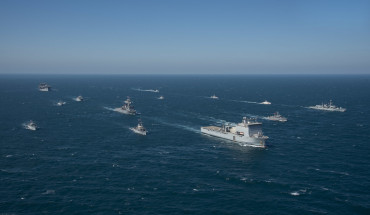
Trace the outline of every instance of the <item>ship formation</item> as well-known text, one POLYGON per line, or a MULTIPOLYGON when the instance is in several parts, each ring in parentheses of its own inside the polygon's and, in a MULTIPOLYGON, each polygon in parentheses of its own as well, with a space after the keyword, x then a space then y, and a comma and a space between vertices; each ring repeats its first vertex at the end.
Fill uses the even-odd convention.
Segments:
MULTIPOLYGON (((249 119, 244 116, 240 123, 225 123, 220 126, 205 126, 200 128, 201 133, 207 135, 240 143, 244 145, 258 147, 266 148, 266 141, 269 137, 264 135, 262 129, 262 123, 257 121, 256 119, 249 119)), ((114 109, 113 110, 123 114, 132 115, 136 115, 140 114, 136 110, 130 97, 127 97, 122 106, 114 109)), ((334 106, 331 100, 328 104, 324 104, 306 107, 308 108, 318 110, 343 112, 347 110, 345 108, 334 106)), ((141 135, 147 135, 148 131, 143 125, 143 124, 140 118, 137 127, 130 127, 129 129, 135 133, 141 135)), ((263 119, 273 121, 286 122, 287 118, 279 114, 279 112, 275 112, 272 116, 263 117, 263 119)), ((30 122, 23 124, 26 129, 34 131, 38 129, 37 125, 32 121, 28 121, 30 122)), ((50 91, 51 87, 45 83, 40 83, 38 87, 40 91, 50 91)), ((81 95, 73 99, 79 103, 85 100, 81 95)), ((260 103, 254 102, 258 104, 271 105, 271 102, 266 100, 260 103)), ((57 106, 62 106, 67 103, 61 100, 56 103, 57 106)), ((158 90, 139 90, 142 91, 146 91, 158 93, 158 90)), ((208 98, 219 99, 215 94, 208 98)), ((156 99, 163 100, 165 96, 161 96, 156 99)))

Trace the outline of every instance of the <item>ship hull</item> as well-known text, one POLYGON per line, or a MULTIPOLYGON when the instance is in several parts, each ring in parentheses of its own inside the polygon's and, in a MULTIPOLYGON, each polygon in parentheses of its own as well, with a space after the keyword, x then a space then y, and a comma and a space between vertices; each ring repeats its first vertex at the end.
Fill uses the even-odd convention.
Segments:
POLYGON ((240 143, 242 143, 249 146, 260 147, 264 148, 265 146, 265 138, 257 138, 245 136, 241 136, 236 134, 223 132, 216 131, 201 127, 201 133, 216 137, 240 143))
POLYGON ((114 111, 124 114, 131 115, 136 115, 136 112, 132 112, 125 110, 124 110, 121 108, 115 108, 114 111))
POLYGON ((342 109, 337 108, 339 109, 335 109, 323 108, 309 107, 308 108, 312 109, 325 111, 336 112, 345 112, 346 109, 342 108, 342 109))
POLYGON ((45 87, 47 88, 39 88, 39 91, 46 92, 50 91, 50 87, 45 87))
POLYGON ((134 128, 130 128, 130 131, 131 129, 134 133, 142 135, 144 135, 145 137, 146 133, 147 132, 143 132, 138 130, 134 128))

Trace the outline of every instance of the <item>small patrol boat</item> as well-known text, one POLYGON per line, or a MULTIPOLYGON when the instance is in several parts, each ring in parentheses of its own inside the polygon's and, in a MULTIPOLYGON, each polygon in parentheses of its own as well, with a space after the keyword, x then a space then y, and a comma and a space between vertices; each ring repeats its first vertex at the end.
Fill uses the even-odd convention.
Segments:
POLYGON ((266 100, 262 102, 259 104, 270 105, 271 105, 271 102, 270 102, 266 100))
POLYGON ((219 99, 215 94, 210 97, 212 99, 219 99))
POLYGON ((80 102, 84 100, 85 99, 81 96, 79 96, 74 99, 79 102, 80 102))
POLYGON ((275 112, 274 115, 266 117, 263 118, 265 119, 275 121, 286 122, 287 120, 288 119, 284 117, 279 114, 279 112, 275 112))
POLYGON ((67 103, 63 101, 58 101, 57 104, 57 106, 62 106, 67 103))
POLYGON ((25 127, 26 129, 34 131, 37 130, 37 127, 35 123, 31 120, 30 122, 25 125, 25 127))
POLYGON ((130 128, 130 130, 131 130, 136 133, 141 135, 145 135, 147 134, 147 130, 145 128, 142 124, 142 121, 139 119, 138 125, 135 127, 130 128))

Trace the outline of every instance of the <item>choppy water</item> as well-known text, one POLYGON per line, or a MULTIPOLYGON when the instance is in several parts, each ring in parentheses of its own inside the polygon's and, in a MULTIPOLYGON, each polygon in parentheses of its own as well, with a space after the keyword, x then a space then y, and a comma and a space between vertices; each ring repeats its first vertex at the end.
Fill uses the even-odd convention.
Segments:
POLYGON ((56 76, 27 76, 1 75, 0 80, 0 214, 370 214, 370 141, 369 118, 370 96, 370 76, 56 76), (267 149, 248 147, 200 134, 200 126, 218 125, 224 121, 239 122, 243 116, 262 118, 276 111, 289 118, 287 123, 279 123, 261 119, 265 135, 270 136, 267 149), (126 96, 131 96, 144 124, 150 132, 148 136, 139 136, 128 129, 137 124, 138 116, 128 116, 112 111, 121 105, 126 96), (336 105, 348 108, 345 113, 316 111, 304 107, 329 101, 331 98, 336 105), (38 92, 37 87, 39 82, 46 82, 54 87, 52 92, 38 92), (30 120, 36 122, 40 129, 36 131, 27 130, 21 125, 30 120), (86 101, 80 102, 73 101, 77 95, 83 95, 86 101), (60 99, 67 103, 63 106, 55 106, 60 99), (259 105, 264 100, 270 101, 273 105, 259 105), (218 96, 218 101, 208 98, 214 94, 218 96), (161 95, 165 96, 164 100, 156 99, 161 95), (161 92, 149 91, 157 89, 161 92))

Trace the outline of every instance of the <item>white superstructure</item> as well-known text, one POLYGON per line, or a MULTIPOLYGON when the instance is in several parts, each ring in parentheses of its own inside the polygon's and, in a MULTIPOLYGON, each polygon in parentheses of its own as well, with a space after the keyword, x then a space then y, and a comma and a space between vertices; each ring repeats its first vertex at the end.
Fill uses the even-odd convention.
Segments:
POLYGON ((158 97, 159 100, 163 100, 164 98, 165 97, 162 96, 158 97))
POLYGON ((84 100, 85 99, 81 96, 79 96, 75 98, 75 102, 76 101, 80 102, 84 100))
POLYGON ((126 114, 133 115, 137 114, 136 110, 135 110, 131 100, 128 96, 127 99, 123 102, 125 103, 122 107, 116 108, 114 110, 121 113, 126 114))
POLYGON ((136 133, 142 135, 146 135, 147 133, 147 131, 142 124, 141 120, 139 120, 138 125, 135 127, 130 128, 130 130, 131 130, 136 133))
POLYGON ((40 83, 39 86, 39 91, 41 91, 46 92, 51 90, 51 87, 45 83, 40 83))
POLYGON ((237 142, 244 143, 247 145, 259 147, 265 147, 265 140, 269 138, 263 135, 262 128, 262 123, 247 119, 248 118, 244 117, 243 118, 242 122, 237 124, 236 126, 230 126, 224 125, 221 127, 213 126, 201 127, 201 131, 202 133, 221 138, 226 139, 237 142))
POLYGON ((265 101, 260 103, 261 104, 267 105, 271 105, 271 102, 268 102, 266 99, 265 101))
POLYGON ((265 119, 275 121, 286 122, 287 120, 288 119, 284 117, 279 114, 279 112, 275 112, 274 115, 266 117, 263 118, 265 119))
POLYGON ((212 99, 219 99, 215 94, 210 97, 212 99))
POLYGON ((58 101, 57 104, 57 106, 62 106, 67 103, 63 101, 58 101))
POLYGON ((30 122, 25 125, 25 127, 26 129, 34 131, 37 130, 37 127, 35 123, 31 120, 30 122))
POLYGON ((319 110, 331 111, 335 111, 342 112, 346 111, 346 109, 341 107, 338 107, 332 104, 332 100, 330 100, 329 104, 326 104, 322 103, 321 105, 309 106, 308 108, 319 110))

